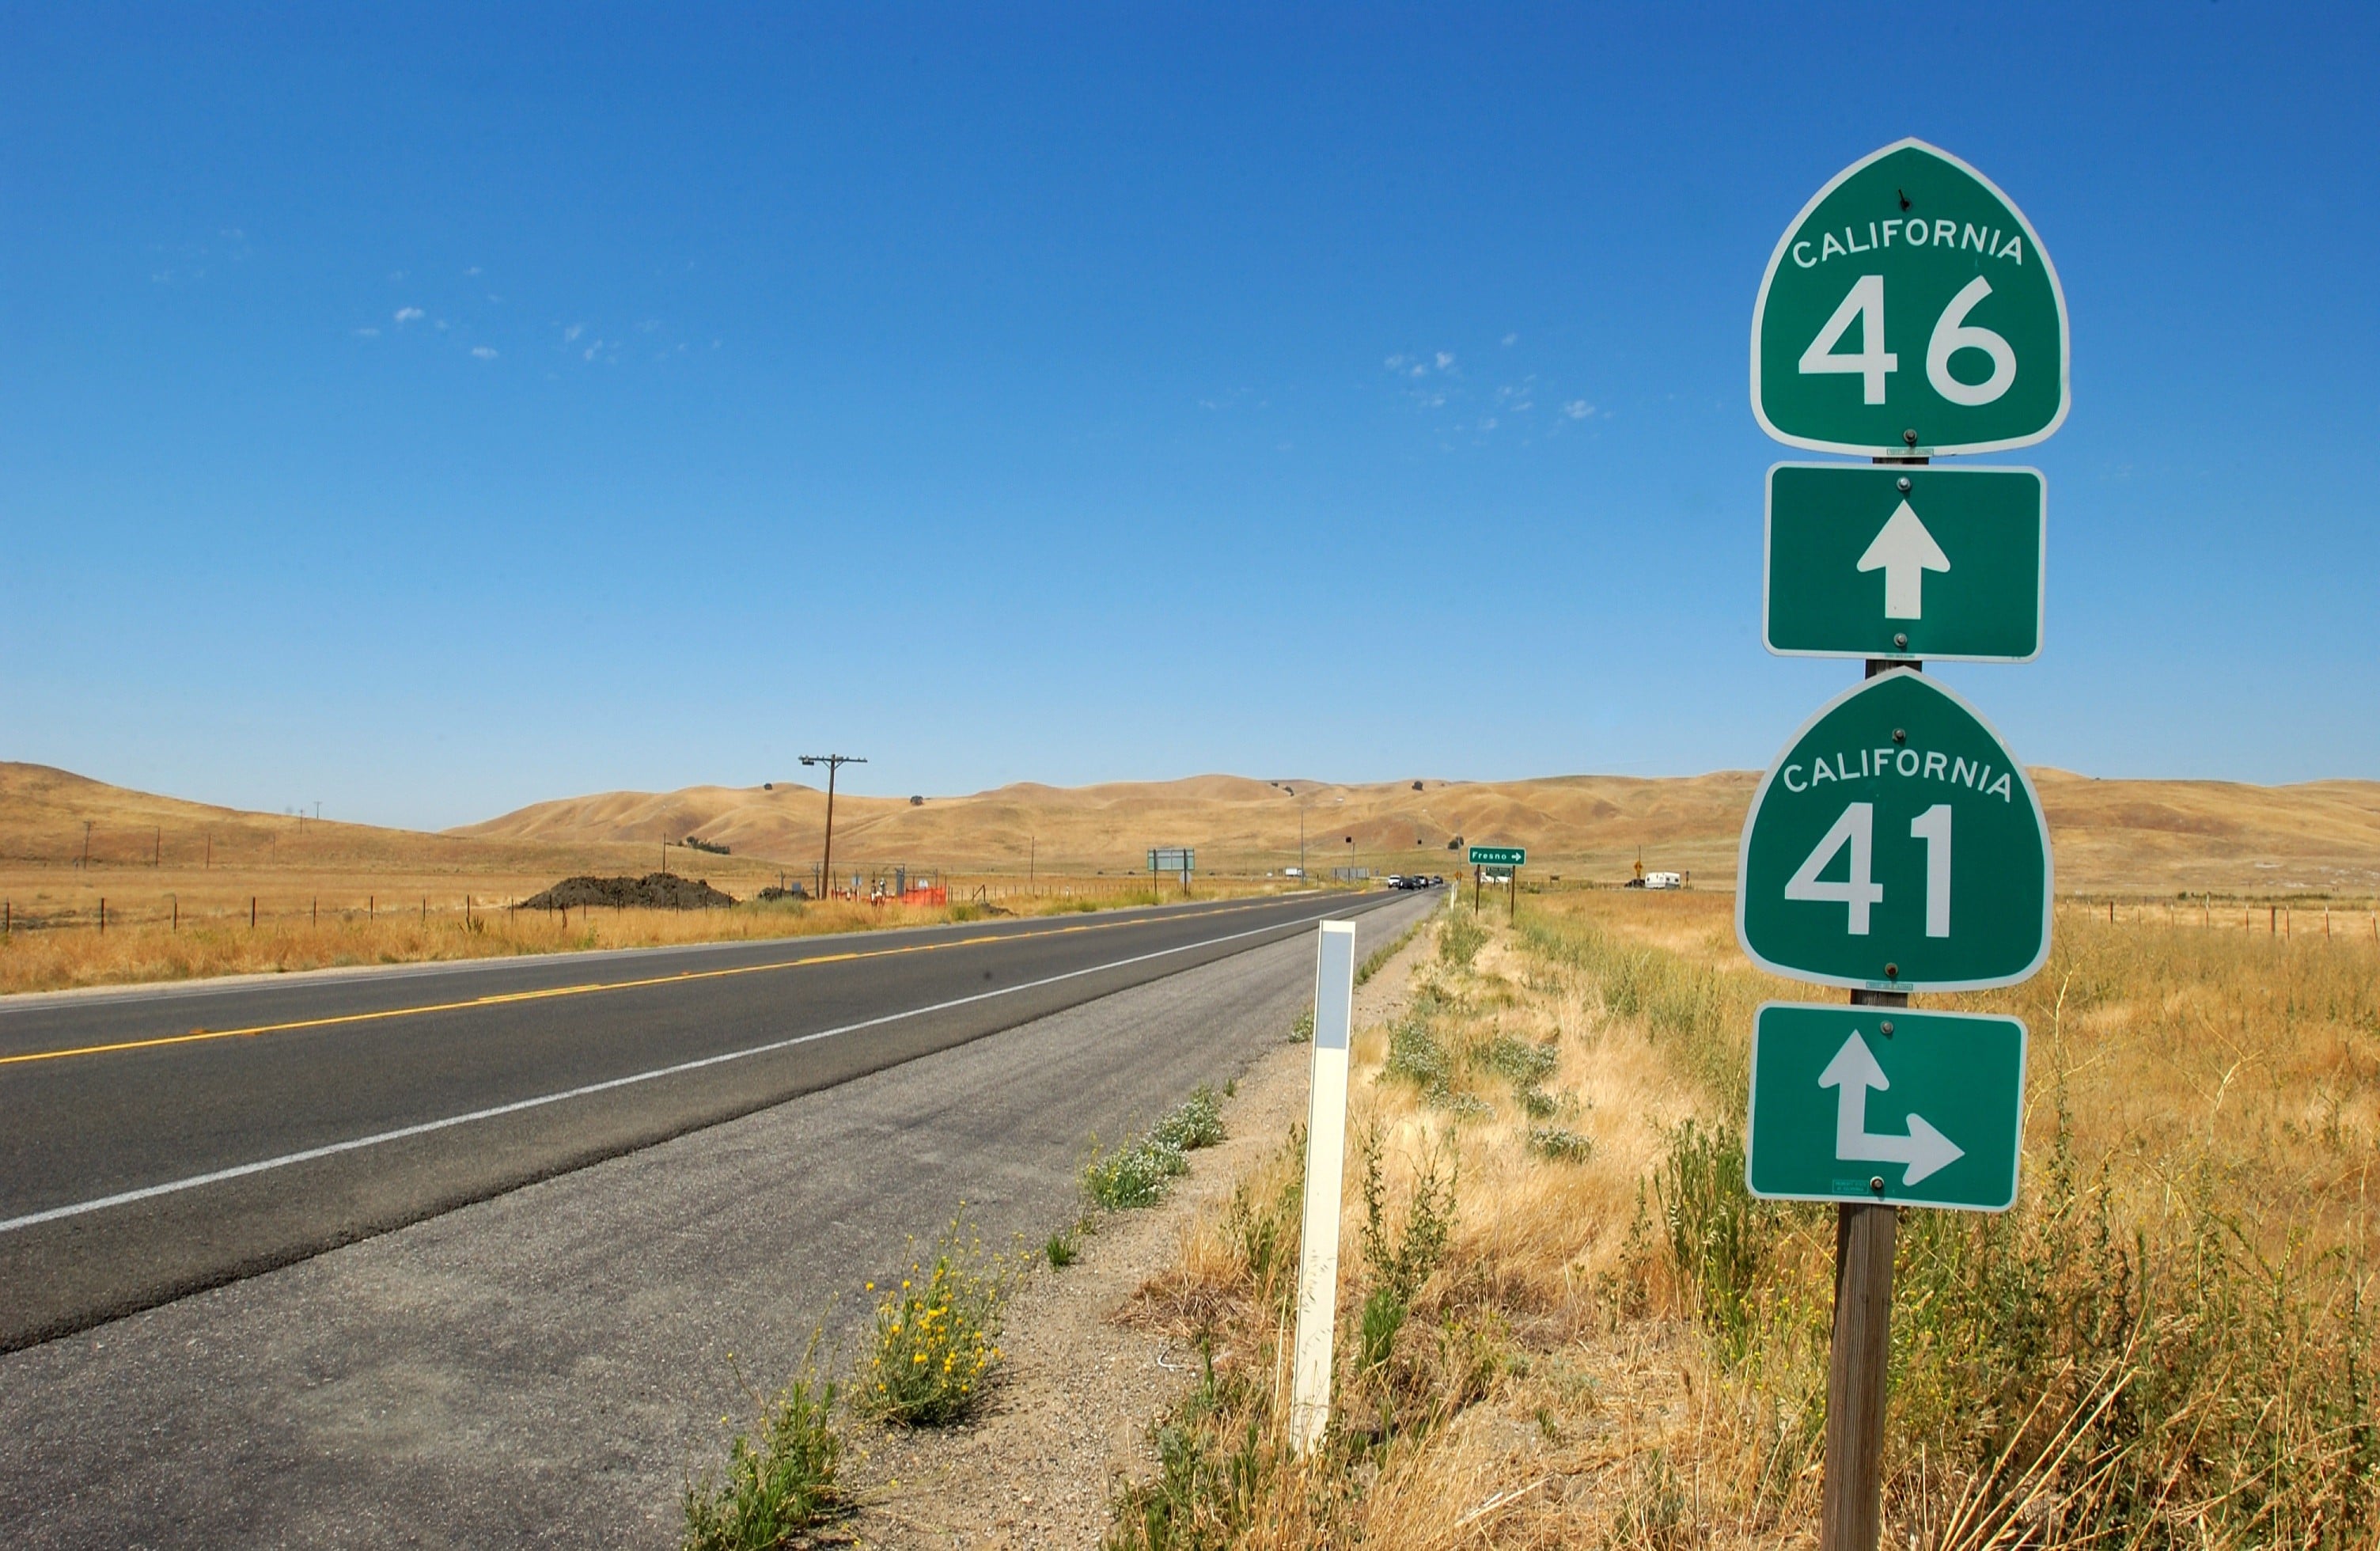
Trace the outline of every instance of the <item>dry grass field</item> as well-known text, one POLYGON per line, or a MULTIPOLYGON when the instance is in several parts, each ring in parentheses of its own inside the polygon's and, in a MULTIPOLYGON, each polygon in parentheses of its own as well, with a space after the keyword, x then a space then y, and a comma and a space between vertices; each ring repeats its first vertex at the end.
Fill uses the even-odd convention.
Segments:
MULTIPOLYGON (((0 765, 0 993, 234 974, 820 933, 947 921, 992 913, 1040 914, 1151 901, 1146 875, 1024 875, 946 874, 947 908, 832 901, 708 911, 598 909, 558 914, 507 909, 562 878, 583 874, 643 876, 662 866, 661 841, 506 839, 419 832, 245 812, 128 791, 36 765, 0 765)), ((671 871, 705 879, 744 902, 783 878, 809 879, 808 859, 701 853, 676 842, 666 853, 671 871)), ((1198 879, 1201 898, 1287 887, 1284 881, 1198 879)), ((879 871, 866 853, 837 851, 872 878, 879 871)))
MULTIPOLYGON (((1293 1290, 1299 1155, 1293 1141, 1184 1239, 1174 1266, 1142 1290, 1141 1311, 1213 1354, 1198 1392, 1158 1429, 1163 1473, 1118 1499, 1114 1546, 1797 1546, 1816 1532, 1833 1236, 1832 1208, 1755 1203, 1741 1181, 1749 1019, 1760 1000, 1805 994, 1742 963, 1723 898, 1599 892, 1524 896, 1518 928, 1452 911, 1404 1016, 1358 1036, 1334 1435, 1310 1463, 1284 1449, 1281 1352, 1293 1290)), ((2020 1013, 2034 1035, 2022 1198, 2007 1216, 1905 1211, 1897 1272, 1886 1545, 1900 1546, 2367 1547, 2380 1541, 2380 1396, 2374 1391, 2374 1163, 2380 1145, 2380 948, 2368 933, 2274 935, 2137 913, 2063 910, 2049 967, 2022 988, 1923 1001, 2020 1013)))

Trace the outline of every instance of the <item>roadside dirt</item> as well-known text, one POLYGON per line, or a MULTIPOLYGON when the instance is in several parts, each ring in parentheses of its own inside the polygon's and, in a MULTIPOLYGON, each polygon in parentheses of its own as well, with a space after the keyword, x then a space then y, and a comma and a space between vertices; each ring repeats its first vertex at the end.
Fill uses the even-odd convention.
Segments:
MULTIPOLYGON (((1230 1140, 1192 1155, 1192 1171, 1160 1206, 1096 1216, 1096 1230, 1080 1237, 1081 1258, 1061 1271, 1038 1266, 1013 1302, 1003 1339, 1010 1374, 980 1420, 945 1432, 869 1429, 856 1436, 845 1473, 861 1507, 827 1538, 905 1551, 1038 1547, 1096 1547, 1107 1525, 1110 1501, 1120 1481, 1143 1481, 1156 1472, 1149 1424, 1193 1384, 1197 1355, 1187 1345, 1125 1322, 1132 1298, 1144 1282, 1171 1263, 1177 1242, 1208 1207, 1227 1196, 1235 1177, 1282 1143, 1305 1113, 1309 1048, 1283 1030, 1283 1044, 1243 1073, 1224 1112, 1230 1140)), ((1425 930, 1355 992, 1356 1026, 1386 1022, 1402 1006, 1412 969, 1435 939, 1425 930)))
POLYGON ((653 873, 641 878, 582 876, 569 878, 520 903, 515 909, 536 910, 601 906, 622 908, 699 909, 730 907, 737 903, 734 897, 711 887, 705 879, 689 879, 671 873, 653 873))

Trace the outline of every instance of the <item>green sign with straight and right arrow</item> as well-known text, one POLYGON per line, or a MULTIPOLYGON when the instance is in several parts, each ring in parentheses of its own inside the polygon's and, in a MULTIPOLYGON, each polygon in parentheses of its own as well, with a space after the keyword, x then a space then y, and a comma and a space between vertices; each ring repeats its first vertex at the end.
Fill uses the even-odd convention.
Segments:
POLYGON ((2018 1186, 2027 1035, 2015 1018, 1824 1004, 1770 1002, 1759 1008, 1755 1025, 1745 1181, 1755 1197, 1999 1210, 2013 1205, 2018 1186))
POLYGON ((1779 655, 2028 661, 2041 651, 2046 489, 2040 472, 2028 468, 1793 463, 1774 465, 1768 473, 1764 576, 1764 642, 1779 655))

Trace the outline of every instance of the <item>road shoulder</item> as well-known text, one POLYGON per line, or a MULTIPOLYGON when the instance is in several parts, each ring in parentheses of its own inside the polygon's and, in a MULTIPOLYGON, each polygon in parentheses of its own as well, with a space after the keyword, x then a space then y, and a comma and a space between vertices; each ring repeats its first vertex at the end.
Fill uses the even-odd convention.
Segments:
MULTIPOLYGON (((1150 1424, 1194 1384, 1199 1355, 1189 1344, 1132 1319, 1135 1293, 1174 1261, 1180 1242, 1257 1163, 1282 1144, 1305 1116, 1310 1047, 1284 1031, 1281 1046, 1260 1056, 1241 1075, 1224 1111, 1230 1140, 1192 1155, 1193 1170, 1160 1206, 1141 1211, 1098 1214, 1096 1230, 1081 1237, 1081 1258, 1061 1271, 1038 1264, 1012 1303, 1002 1339, 1010 1372, 985 1414, 967 1425, 943 1430, 864 1429, 855 1436, 847 1478, 861 1507, 841 1528, 858 1545, 899 1548, 1097 1546, 1109 1522, 1109 1505, 1120 1483, 1146 1480, 1158 1469, 1150 1424)), ((1433 939, 1420 931, 1356 991, 1357 1027, 1389 1022, 1405 1002, 1412 971, 1433 939)))

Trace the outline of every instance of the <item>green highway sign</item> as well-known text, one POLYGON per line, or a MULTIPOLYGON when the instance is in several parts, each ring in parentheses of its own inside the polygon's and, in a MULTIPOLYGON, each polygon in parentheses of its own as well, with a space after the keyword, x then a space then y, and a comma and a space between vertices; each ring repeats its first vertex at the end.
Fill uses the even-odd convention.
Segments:
POLYGON ((2069 408, 2067 312, 2056 272, 2026 219, 1995 186, 1957 158, 1920 141, 1905 139, 1837 174, 1803 209, 1773 253, 1755 304, 1751 349, 1751 402, 1762 430, 1783 442, 1810 449, 1876 455, 1987 451, 2032 444, 2057 430, 2069 408))
POLYGON ((2045 567, 2046 485, 2037 469, 1827 464, 1778 464, 1768 474, 1763 638, 1769 651, 1781 655, 2027 661, 2041 648, 2045 567))
POLYGON ((1965 701, 1918 672, 1898 668, 1864 681, 1828 703, 1798 732, 1756 789, 1739 853, 1737 936, 1749 957, 1772 973, 1824 984, 1898 991, 1981 988, 2021 982, 2040 968, 2049 947, 2052 872, 2049 836, 2037 795, 2017 758, 1965 701))
POLYGON ((1475 866, 1508 867, 1516 868, 1525 864, 1525 849, 1517 847, 1470 846, 1468 850, 1469 862, 1475 866))
POLYGON ((2002 1211, 2013 1205, 2018 1184, 2027 1030, 2016 1018, 1836 1005, 1772 1002, 1759 1008, 1755 1026, 1746 1154, 1746 1183, 1756 1197, 2002 1211))

